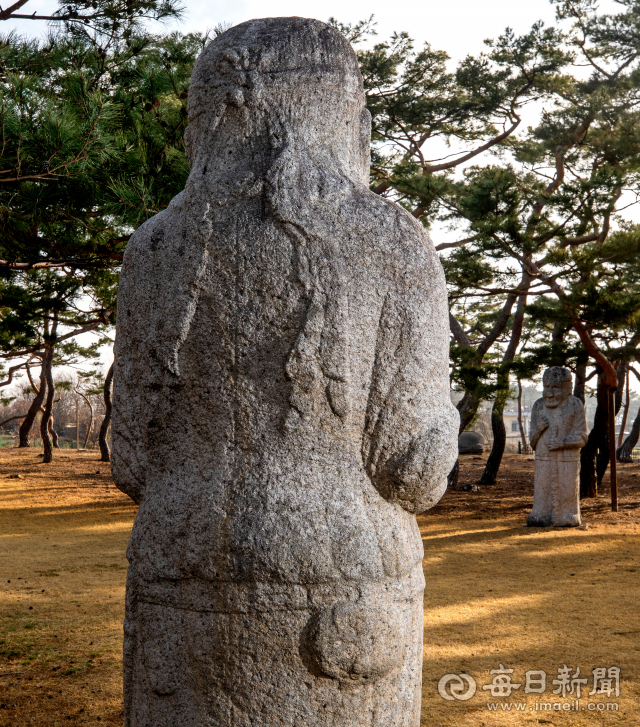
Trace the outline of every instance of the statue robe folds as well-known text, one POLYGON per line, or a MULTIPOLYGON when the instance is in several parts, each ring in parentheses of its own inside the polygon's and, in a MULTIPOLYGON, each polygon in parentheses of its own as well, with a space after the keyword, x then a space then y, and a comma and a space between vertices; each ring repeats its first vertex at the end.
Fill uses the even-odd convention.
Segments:
POLYGON ((244 22, 219 36, 200 54, 190 85, 187 148, 191 171, 184 192, 136 231, 126 250, 118 302, 113 431, 113 473, 118 486, 140 504, 129 545, 124 657, 125 724, 132 727, 419 727, 423 614, 422 541, 414 516, 439 501, 456 458, 458 416, 449 399, 447 297, 442 268, 424 228, 402 208, 368 191, 370 121, 356 58, 343 36, 322 23, 297 17, 244 22))
POLYGON ((578 397, 568 396, 564 402, 555 408, 546 407, 543 399, 537 400, 532 408, 531 423, 531 440, 535 455, 534 499, 533 508, 527 519, 527 526, 578 526, 581 522, 579 498, 579 481, 580 449, 587 443, 587 433, 585 409, 578 397), (563 444, 560 449, 550 449, 549 442, 562 440, 563 444), (542 416, 546 418, 548 425, 539 436, 542 416))

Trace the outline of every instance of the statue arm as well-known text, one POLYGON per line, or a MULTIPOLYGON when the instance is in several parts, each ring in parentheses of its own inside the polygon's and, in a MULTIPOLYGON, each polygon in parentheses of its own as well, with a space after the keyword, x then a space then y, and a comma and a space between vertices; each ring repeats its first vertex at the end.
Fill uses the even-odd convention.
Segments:
POLYGON ((571 397, 574 410, 573 415, 573 425, 571 430, 564 440, 566 448, 575 449, 579 449, 585 446, 587 442, 588 436, 586 420, 586 414, 584 406, 577 397, 571 397))
POLYGON ((145 491, 146 453, 144 447, 144 440, 140 425, 139 392, 135 391, 127 371, 131 366, 125 353, 116 349, 115 355, 112 433, 112 472, 115 484, 122 491, 133 499, 138 505, 141 501, 145 491))
MULTIPOLYGON (((450 399, 448 363, 449 340, 447 296, 443 273, 434 252, 413 272, 410 265, 399 278, 403 283, 388 293, 380 316, 376 353, 363 442, 363 458, 372 483, 384 498, 400 505, 409 512, 419 513, 435 505, 446 489, 446 478, 457 458, 459 416, 450 399)), ((425 256, 433 250, 430 244, 425 256)))
POLYGON ((194 233, 187 236, 188 245, 175 244, 177 234, 183 233, 184 196, 182 192, 173 199, 167 209, 151 218, 138 228, 127 245, 118 294, 117 332, 114 350, 114 400, 112 430, 113 449, 112 470, 116 485, 139 504, 144 496, 147 485, 150 458, 157 445, 159 435, 168 428, 165 413, 173 411, 172 398, 176 396, 176 382, 179 376, 178 363, 180 347, 187 335, 197 302, 198 282, 206 261, 205 242, 194 233))
POLYGON ((139 504, 144 494, 145 486, 146 461, 145 440, 141 424, 141 398, 143 394, 140 386, 139 367, 145 363, 142 342, 138 341, 139 335, 137 316, 139 303, 133 282, 127 274, 127 263, 131 264, 131 257, 137 256, 134 248, 136 241, 132 239, 127 250, 118 296, 117 333, 114 348, 114 378, 112 432, 112 472, 116 486, 139 504))
POLYGON ((542 414, 542 401, 538 399, 535 403, 532 410, 531 423, 530 443, 533 450, 535 451, 540 439, 550 424, 547 419, 542 414))

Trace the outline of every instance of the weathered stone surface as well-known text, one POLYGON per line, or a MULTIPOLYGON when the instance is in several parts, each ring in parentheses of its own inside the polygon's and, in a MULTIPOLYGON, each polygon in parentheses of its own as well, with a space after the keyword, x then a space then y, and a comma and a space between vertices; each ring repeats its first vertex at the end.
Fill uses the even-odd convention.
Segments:
POLYGON ((485 444, 485 440, 482 434, 478 432, 465 431, 460 434, 458 441, 458 449, 460 454, 480 454, 484 452, 485 444))
POLYGON ((571 395, 572 388, 571 373, 567 368, 551 367, 545 371, 543 378, 543 398, 536 401, 532 409, 530 442, 535 454, 534 502, 532 511, 527 518, 527 526, 576 526, 581 524, 579 497, 579 450, 586 444, 587 438, 585 407, 578 398, 571 395))
POLYGON ((422 543, 414 516, 439 501, 457 452, 458 414, 449 399, 446 289, 441 266, 423 227, 404 210, 368 191, 370 121, 356 58, 344 37, 321 22, 296 17, 247 21, 216 38, 199 57, 191 80, 187 142, 191 171, 185 190, 133 235, 125 255, 118 304, 113 432, 113 473, 118 486, 141 505, 130 540, 124 651, 126 724, 130 727, 325 727, 415 727, 419 724, 423 618, 422 543))

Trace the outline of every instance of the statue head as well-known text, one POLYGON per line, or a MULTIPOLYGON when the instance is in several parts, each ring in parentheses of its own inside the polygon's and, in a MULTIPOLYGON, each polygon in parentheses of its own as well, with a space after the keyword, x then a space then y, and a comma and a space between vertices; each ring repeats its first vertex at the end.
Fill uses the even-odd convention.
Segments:
POLYGON ((572 392, 572 378, 571 373, 567 368, 556 366, 548 368, 544 373, 543 378, 543 398, 545 406, 549 408, 556 408, 565 402, 572 392))
MULTIPOLYGON (((345 176, 368 183, 370 131, 370 113, 366 110, 362 78, 354 51, 341 33, 318 20, 291 17, 253 20, 235 26, 218 36, 203 50, 193 69, 188 100, 189 125, 184 139, 192 172, 226 164, 232 170, 252 160, 276 159, 280 150, 294 146, 297 154, 306 154, 318 159, 323 166, 338 167, 345 176)), ((265 170, 253 168, 252 172, 260 178, 265 170)))

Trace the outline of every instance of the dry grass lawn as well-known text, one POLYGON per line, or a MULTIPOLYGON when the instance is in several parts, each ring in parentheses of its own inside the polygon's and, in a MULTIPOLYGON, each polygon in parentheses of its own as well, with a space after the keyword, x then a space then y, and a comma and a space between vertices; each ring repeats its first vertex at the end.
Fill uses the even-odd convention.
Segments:
POLYGON ((43 465, 37 451, 1 449, 0 458, 0 676, 0 726, 19 727, 90 724, 122 725, 121 650, 124 588, 127 562, 124 554, 136 506, 113 486, 108 464, 99 463, 96 453, 80 453, 63 449, 52 465, 43 465), (11 475, 20 475, 25 479, 10 479, 11 475))
MULTIPOLYGON (((527 529, 522 527, 532 497, 533 461, 508 454, 500 485, 469 492, 449 492, 436 508, 419 520, 425 543, 425 622, 423 724, 428 727, 515 725, 640 725, 640 616, 638 609, 640 557, 640 465, 621 466, 621 512, 610 514, 605 497, 587 503, 582 510, 587 529, 527 529), (543 668, 549 676, 545 695, 525 695, 522 688, 505 697, 494 697, 481 687, 491 682, 489 671, 500 666, 513 670, 513 682, 524 684, 524 671, 543 668), (573 704, 571 699, 552 694, 558 668, 566 665, 590 679, 577 711, 537 711, 535 702, 573 704), (446 701, 438 695, 438 682, 444 674, 464 672, 476 678, 478 691, 469 701, 446 701), (620 697, 587 694, 592 687, 592 668, 618 666, 622 673, 620 697), (619 712, 588 711, 588 704, 616 702, 619 712), (527 703, 524 712, 502 710, 512 702, 527 703), (486 702, 495 703, 497 711, 488 711, 486 702)), ((1 449, 0 454, 0 727, 49 727, 86 724, 122 725, 121 640, 126 565, 125 550, 136 507, 112 486, 108 465, 98 463, 96 454, 61 451, 52 465, 43 466, 37 451, 1 449)), ((480 473, 483 460, 469 457, 463 460, 461 481, 473 483, 480 473)))

